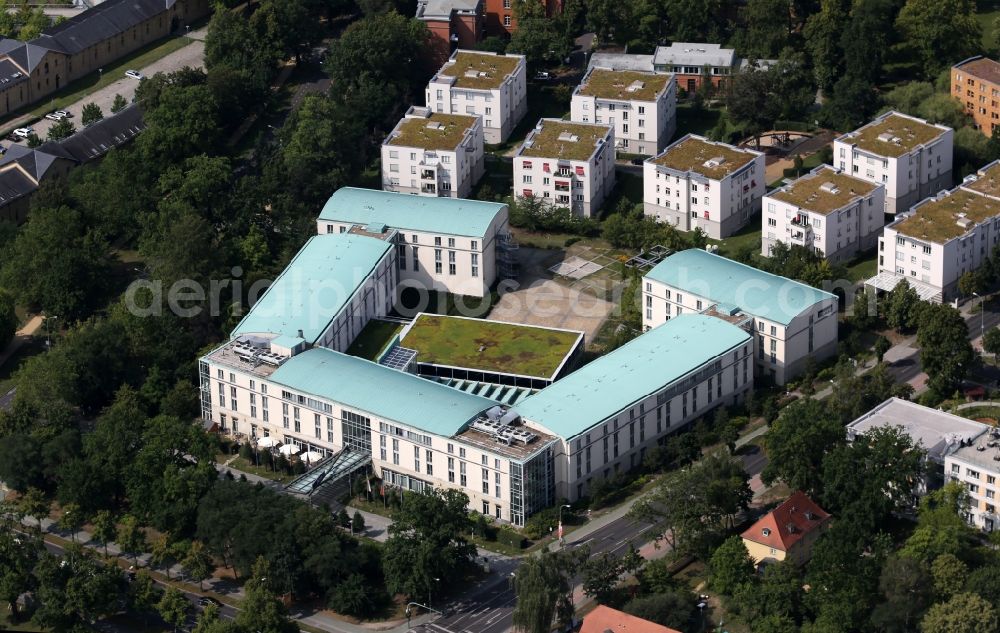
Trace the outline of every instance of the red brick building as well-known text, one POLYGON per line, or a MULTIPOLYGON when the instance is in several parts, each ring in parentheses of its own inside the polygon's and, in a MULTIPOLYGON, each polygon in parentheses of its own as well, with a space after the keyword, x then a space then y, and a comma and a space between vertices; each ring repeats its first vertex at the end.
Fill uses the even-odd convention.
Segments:
MULTIPOLYGON (((509 36, 517 29, 517 21, 513 7, 514 3, 531 0, 485 0, 486 26, 486 34, 492 36, 509 36)), ((533 0, 545 5, 546 16, 551 17, 562 10, 562 0, 533 0)))
POLYGON ((482 40, 485 34, 485 17, 484 0, 419 0, 416 17, 426 24, 432 35, 433 61, 436 66, 448 60, 454 49, 472 49, 476 43, 482 40))

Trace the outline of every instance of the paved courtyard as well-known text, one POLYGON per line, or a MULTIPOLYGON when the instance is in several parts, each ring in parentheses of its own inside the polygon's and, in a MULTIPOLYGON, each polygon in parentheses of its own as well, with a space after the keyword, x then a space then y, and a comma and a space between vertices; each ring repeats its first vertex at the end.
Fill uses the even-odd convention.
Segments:
MULTIPOLYGON (((490 314, 488 319, 509 322, 585 331, 585 339, 588 343, 593 341, 602 324, 615 307, 613 303, 597 297, 567 282, 558 281, 549 269, 567 260, 566 252, 522 247, 519 251, 521 273, 515 289, 503 292, 499 301, 490 314)), ((569 268, 575 268, 571 262, 569 268)))

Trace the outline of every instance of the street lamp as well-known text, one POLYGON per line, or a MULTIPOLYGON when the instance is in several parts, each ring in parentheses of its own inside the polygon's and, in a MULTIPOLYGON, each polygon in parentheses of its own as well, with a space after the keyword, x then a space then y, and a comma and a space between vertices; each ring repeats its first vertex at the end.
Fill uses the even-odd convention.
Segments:
MULTIPOLYGON (((431 594, 432 587, 428 587, 428 607, 432 607, 432 592, 431 594)), ((440 582, 440 578, 435 578, 433 579, 435 583, 440 582)))
POLYGON ((558 536, 560 543, 560 545, 564 545, 564 534, 562 520, 562 512, 564 508, 569 508, 572 506, 565 504, 560 506, 559 510, 558 529, 558 536))
POLYGON ((984 343, 984 315, 985 311, 984 304, 984 297, 975 292, 972 294, 976 297, 980 298, 981 327, 981 349, 985 352, 984 343))
POLYGON ((51 344, 50 338, 50 334, 49 319, 55 319, 60 318, 56 315, 52 315, 50 316, 46 316, 45 320, 46 330, 46 347, 49 348, 51 344))

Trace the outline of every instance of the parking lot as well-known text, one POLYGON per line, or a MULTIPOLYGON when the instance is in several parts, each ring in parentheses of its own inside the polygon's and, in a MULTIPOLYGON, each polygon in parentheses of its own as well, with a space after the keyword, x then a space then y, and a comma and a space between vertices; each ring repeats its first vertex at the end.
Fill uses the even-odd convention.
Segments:
MULTIPOLYGON (((204 64, 204 37, 207 26, 187 34, 193 41, 187 45, 138 70, 147 77, 159 72, 169 73, 185 67, 202 68, 204 64)), ((62 109, 69 111, 72 115, 71 120, 79 130, 82 126, 80 121, 83 106, 92 102, 98 104, 105 116, 111 115, 111 108, 116 94, 121 94, 126 100, 131 101, 139 82, 123 75, 118 80, 87 95, 71 105, 62 109)), ((44 140, 50 127, 56 122, 43 118, 31 125, 39 137, 44 140)))

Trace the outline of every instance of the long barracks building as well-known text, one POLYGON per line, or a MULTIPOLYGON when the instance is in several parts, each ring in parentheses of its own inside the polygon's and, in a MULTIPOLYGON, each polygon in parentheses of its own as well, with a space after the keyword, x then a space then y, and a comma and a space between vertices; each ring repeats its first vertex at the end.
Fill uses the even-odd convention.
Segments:
MULTIPOLYGON (((419 353, 392 342, 375 362, 343 353, 368 322, 389 312, 400 276, 398 251, 389 241, 367 234, 336 231, 311 238, 285 271, 232 333, 229 340, 200 359, 202 415, 224 432, 243 438, 269 438, 328 456, 313 472, 338 472, 338 464, 350 462, 350 468, 369 466, 388 485, 417 492, 430 486, 460 489, 470 497, 470 508, 516 525, 560 498, 574 500, 586 495, 595 482, 639 465, 648 449, 714 408, 740 400, 753 383, 753 338, 745 328, 708 315, 688 314, 677 317, 522 399, 505 398, 506 387, 445 382, 416 375, 419 353)), ((438 199, 435 204, 460 206, 470 201, 438 199)), ((419 198, 402 195, 400 204, 420 205, 419 198)), ((361 206, 364 190, 352 190, 361 206)))

